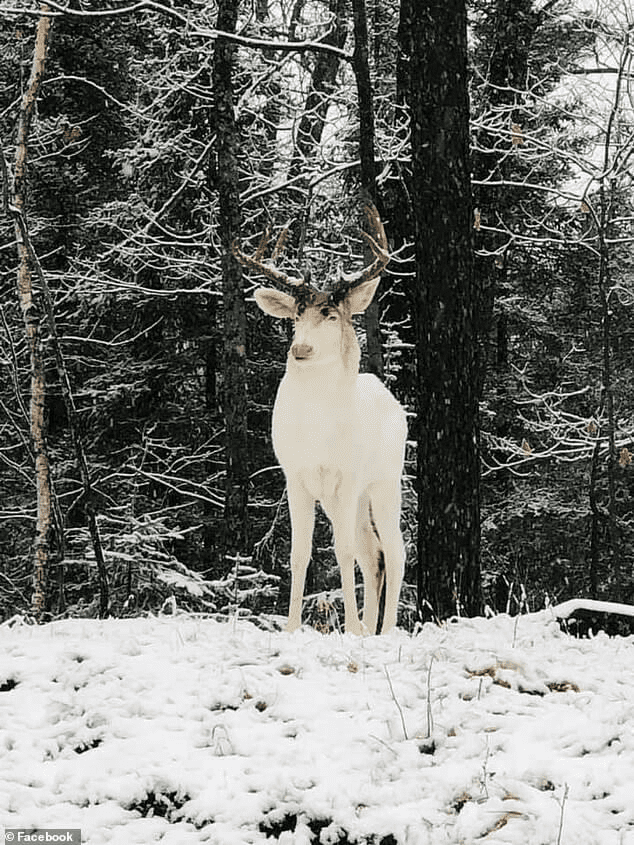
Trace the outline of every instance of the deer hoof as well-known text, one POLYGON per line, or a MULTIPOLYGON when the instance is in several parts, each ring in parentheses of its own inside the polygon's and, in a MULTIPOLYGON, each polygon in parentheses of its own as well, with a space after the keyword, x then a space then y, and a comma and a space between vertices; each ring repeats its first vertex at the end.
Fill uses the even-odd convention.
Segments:
POLYGON ((359 636, 366 636, 370 634, 368 628, 361 621, 357 620, 356 622, 349 624, 345 624, 345 632, 353 634, 359 636))

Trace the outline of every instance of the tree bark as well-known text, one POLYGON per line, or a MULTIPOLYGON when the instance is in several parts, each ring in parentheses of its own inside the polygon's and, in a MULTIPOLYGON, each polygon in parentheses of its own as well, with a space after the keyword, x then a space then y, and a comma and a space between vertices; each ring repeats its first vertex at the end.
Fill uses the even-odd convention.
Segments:
MULTIPOLYGON (((367 17, 365 0, 353 0, 353 12, 355 44, 353 58, 353 64, 356 81, 359 110, 359 131, 360 177, 362 191, 375 205, 381 214, 383 210, 377 193, 376 178, 374 109, 372 84, 370 72, 367 17)), ((368 370, 382 379, 383 367, 382 346, 380 332, 380 310, 377 296, 365 311, 365 320, 368 362, 368 370)), ((367 246, 364 250, 364 258, 367 263, 371 260, 371 254, 367 246)))
MULTIPOLYGON (((497 113, 499 124, 508 130, 512 124, 521 125, 524 119, 518 106, 522 103, 522 92, 526 85, 531 44, 541 22, 542 14, 534 10, 533 0, 496 0, 489 12, 491 34, 485 41, 488 59, 486 85, 482 94, 488 107, 497 113)), ((507 235, 489 233, 485 236, 478 232, 476 236, 476 248, 485 247, 490 255, 477 258, 475 268, 483 298, 481 305, 481 340, 483 347, 480 391, 484 389, 487 366, 494 362, 498 370, 505 370, 508 364, 508 339, 505 312, 499 313, 494 327, 494 307, 497 294, 507 284, 508 260, 494 261, 491 253, 498 251, 498 258, 508 241, 507 235)), ((510 179, 514 165, 505 146, 500 146, 500 131, 482 130, 475 137, 477 150, 472 157, 472 173, 475 181, 510 179)), ((487 223, 503 215, 514 198, 506 188, 485 185, 474 188, 474 203, 487 223)))
POLYGON ((605 413, 606 421, 599 431, 592 460, 591 482, 589 496, 592 516, 591 535, 591 558, 590 569, 592 586, 596 590, 598 585, 596 579, 600 553, 597 537, 603 522, 605 526, 604 550, 610 562, 611 578, 611 593, 617 600, 622 597, 623 583, 622 559, 623 549, 622 534, 617 505, 617 452, 616 437, 617 425, 614 390, 613 337, 613 325, 616 294, 612 283, 611 236, 610 220, 615 203, 616 181, 608 175, 618 153, 610 154, 615 142, 615 122, 622 90, 625 65, 621 62, 611 111, 606 130, 603 154, 603 174, 600 180, 598 196, 598 212, 593 213, 599 244, 599 258, 597 272, 597 284, 601 309, 601 334, 602 340, 600 417, 605 413), (598 488, 599 474, 599 452, 604 441, 607 446, 604 504, 600 505, 598 488))
POLYGON ((93 486, 80 430, 80 426, 67 368, 57 328, 52 297, 37 255, 34 250, 24 215, 17 207, 13 211, 13 216, 28 258, 30 272, 34 272, 39 284, 49 328, 49 337, 54 351, 61 392, 82 484, 82 493, 80 499, 87 520, 97 566, 100 598, 99 609, 100 618, 105 618, 109 611, 109 589, 106 564, 97 519, 97 495, 93 486))
POLYGON ((469 166, 469 107, 467 89, 466 9, 464 0, 403 0, 400 34, 407 33, 407 96, 411 117, 412 145, 412 194, 414 205, 417 273, 412 293, 416 334, 418 403, 417 424, 418 454, 418 502, 419 606, 423 618, 444 618, 456 614, 478 614, 481 610, 479 547, 480 535, 480 473, 478 439, 478 400, 479 364, 476 303, 480 300, 475 285, 472 240, 472 211, 469 166))
MULTIPOLYGON (((320 145, 330 103, 330 99, 336 88, 337 76, 340 65, 340 57, 329 53, 318 53, 315 57, 315 62, 303 114, 298 125, 295 143, 295 149, 289 172, 289 179, 299 175, 306 162, 320 145)), ((332 31, 324 38, 322 42, 342 49, 345 43, 347 33, 345 23, 346 0, 330 0, 329 9, 334 19, 332 31)))
MULTIPOLYGON (((31 367, 30 404, 30 434, 35 460, 35 478, 37 494, 37 518, 33 552, 34 582, 32 609, 37 620, 41 621, 46 601, 46 583, 49 564, 53 511, 51 474, 46 439, 45 409, 46 381, 40 327, 40 315, 34 296, 32 270, 28 246, 16 218, 15 229, 19 263, 17 283, 18 295, 24 322, 31 367)), ((46 16, 49 7, 42 5, 36 32, 36 38, 30 77, 21 102, 18 125, 11 209, 15 215, 24 216, 27 203, 29 136, 39 90, 44 71, 52 19, 46 16)))
MULTIPOLYGON (((225 558, 232 559, 246 552, 248 541, 248 474, 246 316, 242 271, 231 250, 231 243, 238 237, 240 229, 239 179, 237 158, 238 138, 234 112, 233 79, 233 62, 235 47, 228 39, 219 38, 215 46, 213 62, 213 84, 215 99, 215 126, 217 137, 217 186, 219 194, 219 224, 222 255, 224 338, 223 384, 223 407, 225 423, 225 465, 226 469, 223 552, 225 558)), ((218 7, 217 29, 229 33, 235 33, 238 4, 231 0, 220 0, 218 7)))
POLYGON ((31 436, 34 446, 38 503, 38 521, 36 530, 34 579, 35 583, 33 603, 36 616, 40 617, 45 604, 47 572, 49 566, 50 536, 53 523, 57 521, 58 545, 63 549, 63 525, 60 517, 54 514, 54 502, 46 444, 45 413, 46 389, 44 365, 40 336, 40 311, 35 307, 33 278, 37 280, 49 328, 49 337, 54 350, 61 391, 83 487, 82 500, 87 519, 98 571, 101 619, 107 616, 109 608, 109 593, 106 565, 96 515, 95 493, 91 480, 79 427, 79 423, 67 369, 56 325, 52 297, 29 233, 26 216, 27 170, 29 129, 44 68, 51 21, 43 15, 38 24, 32 74, 23 102, 18 131, 12 206, 8 209, 14 221, 20 262, 18 277, 18 287, 29 343, 32 375, 31 390, 31 436))

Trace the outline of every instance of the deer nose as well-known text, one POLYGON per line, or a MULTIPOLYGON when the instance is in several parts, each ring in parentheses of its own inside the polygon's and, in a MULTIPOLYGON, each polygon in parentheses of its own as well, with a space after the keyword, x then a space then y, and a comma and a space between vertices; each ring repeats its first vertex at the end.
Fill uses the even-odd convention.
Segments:
POLYGON ((296 360, 300 360, 312 357, 313 351, 313 346, 306 344, 294 344, 291 349, 291 353, 296 360))

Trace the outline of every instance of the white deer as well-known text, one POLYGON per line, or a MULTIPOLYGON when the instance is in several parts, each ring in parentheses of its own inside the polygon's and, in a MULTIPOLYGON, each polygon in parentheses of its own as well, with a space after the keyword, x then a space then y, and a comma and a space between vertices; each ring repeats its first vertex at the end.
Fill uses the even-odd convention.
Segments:
MULTIPOLYGON (((359 374, 360 351, 351 316, 365 311, 372 300, 389 255, 384 230, 375 207, 365 208, 374 236, 362 232, 375 257, 373 263, 354 275, 345 275, 332 291, 322 292, 305 283, 302 278, 292 278, 262 259, 269 235, 265 235, 254 257, 244 255, 235 244, 233 253, 243 265, 259 271, 284 290, 260 288, 255 291, 256 304, 270 316, 294 320, 294 338, 288 354, 286 372, 279 387, 273 411, 272 434, 275 453, 285 473, 292 529, 290 606, 286 631, 293 631, 300 626, 305 577, 311 554, 315 507, 318 500, 332 523, 336 557, 340 568, 343 592, 346 633, 376 633, 381 592, 385 581, 385 597, 382 633, 394 628, 404 569, 404 548, 400 529, 401 483, 407 429, 405 412, 386 387, 373 374, 359 374), (355 560, 364 578, 363 622, 359 618, 355 594, 355 560)), ((272 255, 275 261, 285 236, 283 231, 272 255)))

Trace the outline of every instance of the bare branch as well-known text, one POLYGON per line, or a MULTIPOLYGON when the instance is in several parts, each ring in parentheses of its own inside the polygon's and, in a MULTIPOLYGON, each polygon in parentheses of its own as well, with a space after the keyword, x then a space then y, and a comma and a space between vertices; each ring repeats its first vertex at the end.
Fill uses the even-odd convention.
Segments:
MULTIPOLYGON (((330 53, 347 62, 352 62, 352 54, 323 40, 291 41, 277 41, 246 36, 236 33, 228 33, 217 29, 196 27, 188 16, 153 0, 143 0, 129 5, 102 10, 89 10, 75 9, 54 0, 48 3, 50 10, 49 17, 59 17, 68 16, 82 18, 101 18, 128 15, 143 11, 148 11, 166 15, 178 21, 187 27, 188 36, 212 40, 223 39, 248 48, 273 50, 287 53, 309 51, 330 53)), ((38 16, 38 11, 10 6, 0 6, 0 13, 38 16)), ((330 32, 326 32, 322 38, 326 38, 330 32)))

